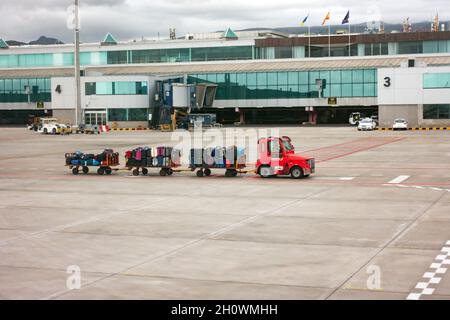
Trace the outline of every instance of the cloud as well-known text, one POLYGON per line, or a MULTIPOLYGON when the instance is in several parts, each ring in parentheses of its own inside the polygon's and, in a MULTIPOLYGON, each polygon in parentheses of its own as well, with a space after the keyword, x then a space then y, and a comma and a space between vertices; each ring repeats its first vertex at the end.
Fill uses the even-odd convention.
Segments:
MULTIPOLYGON (((261 0, 257 1, 227 0, 170 0, 80 0, 81 8, 81 39, 85 42, 99 42, 107 32, 111 32, 117 39, 126 40, 143 36, 148 37, 167 36, 169 28, 176 28, 178 36, 191 32, 206 32, 222 30, 229 26, 235 29, 262 27, 281 27, 298 26, 299 21, 310 12, 310 22, 315 25, 320 25, 327 11, 331 11, 331 23, 339 24, 347 11, 351 10, 351 23, 367 22, 377 15, 387 22, 400 22, 409 15, 412 22, 428 21, 437 10, 443 20, 450 20, 450 10, 447 1, 439 0, 428 1, 422 0, 409 0, 407 12, 404 2, 385 0, 362 1, 358 0, 345 0, 337 2, 320 0, 313 1, 295 0, 261 0)), ((0 37, 25 41, 33 40, 42 35, 55 37, 67 42, 72 42, 72 31, 65 27, 69 15, 67 9, 74 1, 48 0, 2 0, 0 4, 2 15, 0 23, 0 37)))

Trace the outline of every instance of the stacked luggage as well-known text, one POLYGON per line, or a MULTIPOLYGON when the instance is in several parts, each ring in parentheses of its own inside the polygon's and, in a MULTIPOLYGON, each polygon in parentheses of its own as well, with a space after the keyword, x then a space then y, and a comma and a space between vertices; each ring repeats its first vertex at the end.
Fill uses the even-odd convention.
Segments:
POLYGON ((171 147, 160 146, 155 148, 145 147, 141 147, 125 152, 126 166, 129 170, 133 170, 133 175, 138 176, 140 168, 145 176, 148 172, 147 168, 161 168, 160 175, 171 175, 173 172, 172 168, 180 166, 181 159, 181 155, 179 150, 174 149, 171 147))
POLYGON ((236 146, 226 147, 215 147, 203 149, 191 149, 190 154, 190 168, 193 170, 197 168, 201 168, 197 172, 197 176, 201 177, 204 175, 208 176, 212 173, 210 169, 226 169, 225 176, 236 176, 238 170, 245 168, 246 164, 245 148, 241 148, 236 146))
POLYGON ((83 173, 87 174, 89 171, 89 167, 100 167, 97 171, 98 174, 109 174, 113 173, 111 167, 119 165, 119 153, 115 153, 112 149, 106 149, 101 153, 96 155, 94 154, 86 154, 80 151, 72 153, 67 153, 65 156, 65 160, 66 166, 69 166, 72 171, 75 175, 79 173, 79 168, 82 167, 83 173))

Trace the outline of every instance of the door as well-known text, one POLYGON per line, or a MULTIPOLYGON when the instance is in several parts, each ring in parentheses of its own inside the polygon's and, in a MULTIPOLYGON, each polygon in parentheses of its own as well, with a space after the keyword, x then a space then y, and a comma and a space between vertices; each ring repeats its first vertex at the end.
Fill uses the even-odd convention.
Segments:
POLYGON ((90 111, 85 111, 85 124, 88 125, 98 125, 96 126, 106 125, 107 119, 106 110, 88 110, 90 111))

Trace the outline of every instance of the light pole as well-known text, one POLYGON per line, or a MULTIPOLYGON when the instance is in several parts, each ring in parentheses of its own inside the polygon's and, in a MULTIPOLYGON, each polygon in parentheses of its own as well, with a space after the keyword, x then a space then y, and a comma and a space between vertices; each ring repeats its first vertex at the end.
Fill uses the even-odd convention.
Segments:
POLYGON ((79 33, 80 29, 79 20, 79 1, 75 0, 75 36, 74 60, 75 68, 75 82, 76 98, 76 102, 75 125, 80 125, 82 120, 81 109, 81 93, 80 86, 81 88, 80 79, 80 42, 79 33))

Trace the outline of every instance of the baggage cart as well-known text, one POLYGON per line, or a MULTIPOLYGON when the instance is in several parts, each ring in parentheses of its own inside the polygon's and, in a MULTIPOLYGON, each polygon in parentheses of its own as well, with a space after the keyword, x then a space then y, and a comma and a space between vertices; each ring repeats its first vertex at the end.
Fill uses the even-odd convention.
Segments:
POLYGON ((181 156, 179 150, 175 150, 171 147, 163 146, 159 147, 151 148, 147 147, 134 149, 125 153, 126 164, 126 168, 131 171, 133 176, 139 176, 139 174, 146 175, 149 173, 149 169, 159 169, 159 176, 172 176, 175 168, 179 167, 179 163, 181 156))
POLYGON ((70 153, 66 153, 65 157, 66 159, 66 165, 71 171, 73 175, 78 175, 79 173, 88 174, 91 168, 96 168, 97 174, 100 175, 110 175, 114 171, 118 171, 119 161, 119 154, 115 153, 111 150, 105 150, 104 152, 92 158, 90 154, 88 158, 86 155, 80 152, 70 153))
POLYGON ((211 169, 221 169, 225 170, 225 177, 235 177, 239 174, 244 174, 247 172, 242 170, 245 169, 246 165, 245 149, 233 146, 227 148, 219 147, 203 149, 191 149, 190 158, 190 166, 191 171, 196 171, 197 178, 198 177, 210 176, 212 172, 211 169))

